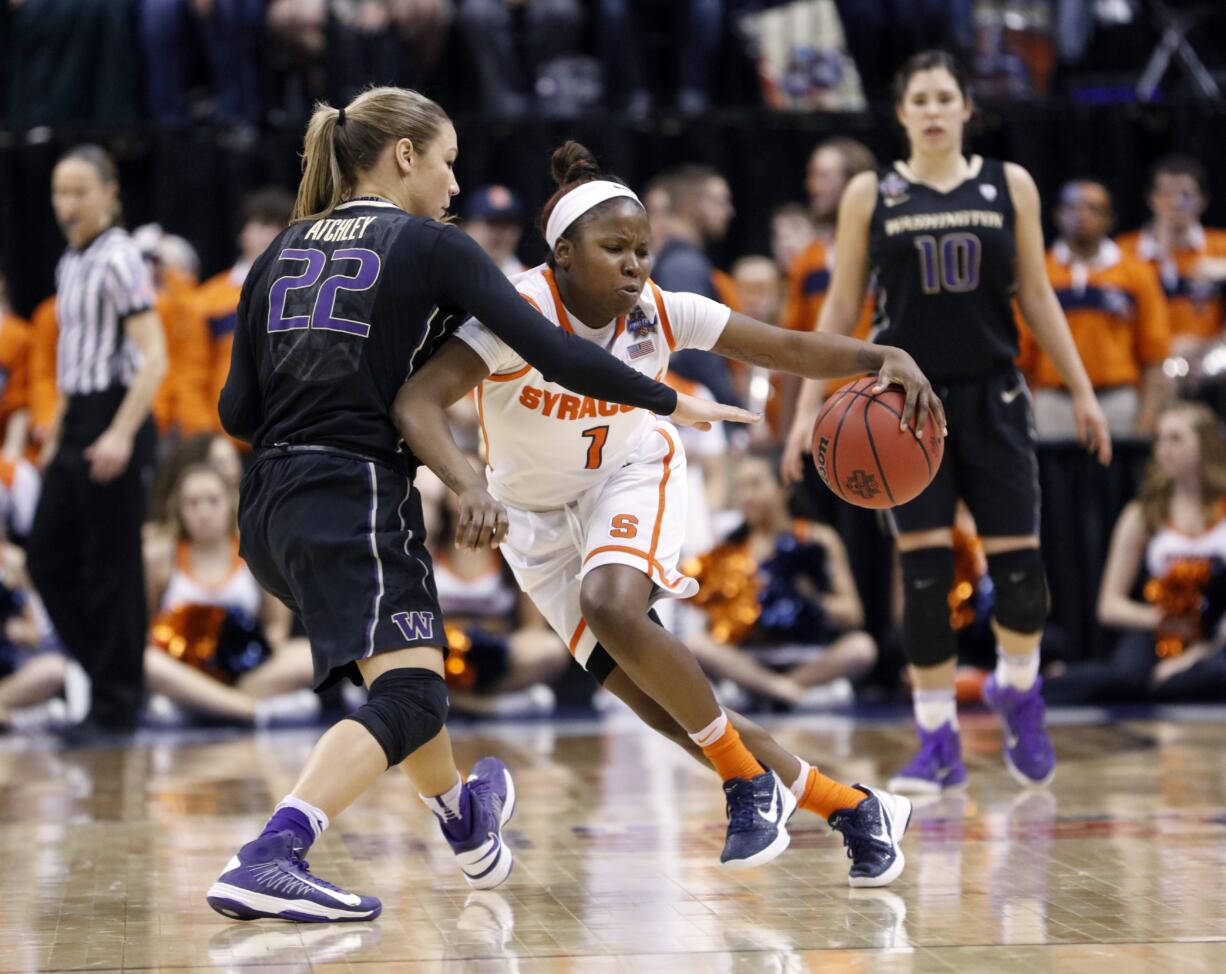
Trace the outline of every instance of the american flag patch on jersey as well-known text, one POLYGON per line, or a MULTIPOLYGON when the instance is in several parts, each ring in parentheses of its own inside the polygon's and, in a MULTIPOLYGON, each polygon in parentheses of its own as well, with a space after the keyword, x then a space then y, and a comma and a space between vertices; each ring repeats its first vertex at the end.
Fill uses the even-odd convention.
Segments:
POLYGON ((629 357, 632 360, 655 352, 655 347, 653 342, 650 338, 639 342, 628 347, 629 357))

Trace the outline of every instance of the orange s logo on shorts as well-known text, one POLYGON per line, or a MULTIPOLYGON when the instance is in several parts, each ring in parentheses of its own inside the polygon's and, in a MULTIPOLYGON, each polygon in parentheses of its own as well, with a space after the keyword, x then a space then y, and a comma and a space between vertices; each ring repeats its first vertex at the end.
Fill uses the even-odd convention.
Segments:
POLYGON ((637 516, 628 514, 617 514, 611 520, 611 527, 610 536, 622 539, 631 539, 637 536, 638 522, 637 516))

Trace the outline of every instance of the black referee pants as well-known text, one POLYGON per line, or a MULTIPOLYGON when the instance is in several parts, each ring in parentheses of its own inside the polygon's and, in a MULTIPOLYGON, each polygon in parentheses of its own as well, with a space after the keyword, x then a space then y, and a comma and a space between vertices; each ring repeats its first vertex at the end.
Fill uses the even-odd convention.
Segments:
POLYGON ((27 550, 27 567, 60 640, 90 675, 92 686, 91 718, 111 729, 128 730, 138 723, 143 699, 143 655, 148 624, 141 533, 145 506, 146 476, 153 459, 156 437, 153 421, 147 420, 135 438, 131 460, 123 473, 107 484, 94 481, 82 452, 109 426, 125 390, 71 397, 64 417, 59 449, 45 471, 42 489, 27 550))

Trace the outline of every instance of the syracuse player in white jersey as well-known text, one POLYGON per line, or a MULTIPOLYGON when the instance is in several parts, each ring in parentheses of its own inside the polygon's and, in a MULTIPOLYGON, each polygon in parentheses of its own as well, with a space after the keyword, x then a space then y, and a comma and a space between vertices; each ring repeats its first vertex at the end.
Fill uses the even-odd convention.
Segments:
MULTIPOLYGON (((902 871, 904 859, 898 844, 910 818, 908 801, 875 789, 842 785, 784 751, 759 729, 722 710, 692 652, 648 615, 654 599, 694 595, 698 584, 678 571, 686 502, 685 456, 674 427, 650 413, 571 394, 528 364, 479 322, 470 321, 403 388, 395 404, 397 424, 414 453, 460 495, 460 544, 498 544, 525 591, 585 668, 636 709, 658 727, 671 718, 725 781, 729 822, 721 863, 735 869, 769 862, 788 846, 787 820, 798 804, 818 812, 842 833, 852 860, 852 885, 885 885, 902 871), (489 491, 452 441, 443 408, 474 388, 486 445, 489 491)), ((757 322, 699 295, 662 292, 649 278, 649 222, 637 197, 621 183, 601 175, 589 151, 572 141, 555 152, 551 168, 560 188, 544 209, 541 226, 552 253, 547 263, 512 279, 521 295, 561 328, 574 331, 651 377, 663 376, 674 349, 697 348, 814 377, 878 370, 882 386, 897 383, 906 391, 904 422, 921 432, 926 421, 944 425, 940 402, 907 354, 842 337, 788 331, 757 322)))

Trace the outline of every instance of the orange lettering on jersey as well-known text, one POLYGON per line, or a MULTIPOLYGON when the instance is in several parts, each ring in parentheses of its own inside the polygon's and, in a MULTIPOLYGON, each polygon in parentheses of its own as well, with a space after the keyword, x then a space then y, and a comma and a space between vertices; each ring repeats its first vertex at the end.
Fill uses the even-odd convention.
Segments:
POLYGON ((578 419, 589 418, 593 418, 597 415, 595 400, 590 397, 584 396, 578 415, 578 419))
POLYGON ((540 408, 542 395, 542 390, 533 387, 525 386, 521 391, 519 399, 520 403, 525 407, 534 411, 540 408))
POLYGON ((618 410, 618 404, 600 401, 597 407, 600 416, 612 416, 617 414, 618 410))
POLYGON ((637 536, 637 527, 639 522, 637 516, 629 514, 617 514, 611 520, 610 536, 623 539, 631 539, 637 536))
POLYGON ((543 392, 544 398, 544 407, 543 412, 545 416, 550 416, 561 395, 558 393, 552 393, 546 390, 543 392))
POLYGON ((561 403, 558 410, 557 418, 561 420, 572 419, 577 419, 577 412, 580 402, 578 398, 572 395, 567 394, 562 396, 561 403))

